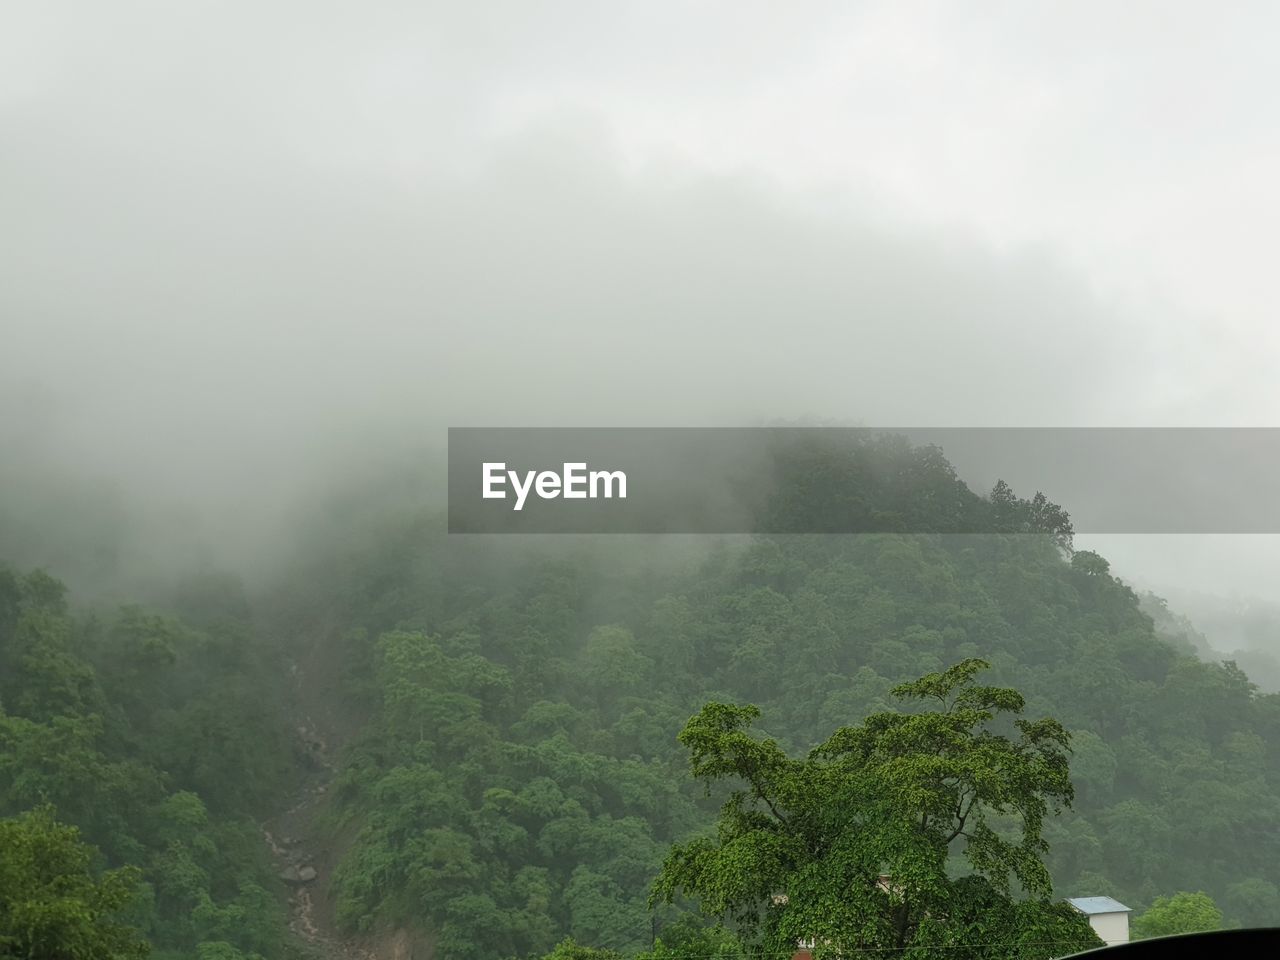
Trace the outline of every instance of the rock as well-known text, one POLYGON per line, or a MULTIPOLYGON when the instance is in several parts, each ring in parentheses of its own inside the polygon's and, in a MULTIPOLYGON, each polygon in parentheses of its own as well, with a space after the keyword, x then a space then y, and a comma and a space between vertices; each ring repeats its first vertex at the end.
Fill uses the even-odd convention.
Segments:
POLYGON ((314 882, 318 876, 315 868, 309 865, 303 866, 292 865, 279 872, 280 879, 287 883, 294 885, 302 885, 314 882))

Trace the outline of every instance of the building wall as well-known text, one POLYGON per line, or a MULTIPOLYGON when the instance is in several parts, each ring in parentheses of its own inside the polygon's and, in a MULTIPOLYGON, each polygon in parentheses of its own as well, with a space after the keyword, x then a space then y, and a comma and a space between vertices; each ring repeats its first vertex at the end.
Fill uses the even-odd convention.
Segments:
POLYGON ((1108 946, 1123 943, 1129 942, 1129 914, 1124 912, 1094 914, 1089 917, 1090 923, 1096 933, 1108 946))

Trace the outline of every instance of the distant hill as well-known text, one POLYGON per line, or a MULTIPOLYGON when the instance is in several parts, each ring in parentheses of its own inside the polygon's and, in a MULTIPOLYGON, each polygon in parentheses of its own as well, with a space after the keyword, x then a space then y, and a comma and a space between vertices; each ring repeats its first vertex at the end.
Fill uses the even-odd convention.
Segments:
POLYGON ((707 699, 758 704, 765 732, 796 753, 871 712, 894 707, 890 687, 971 656, 991 661, 990 682, 1023 691, 1030 716, 1053 715, 1072 731, 1076 808, 1047 823, 1048 859, 1059 895, 1111 895, 1140 911, 1161 894, 1205 890, 1235 923, 1271 923, 1280 913, 1280 694, 1260 692, 1251 674, 1262 662, 1217 663, 1226 636, 1264 641, 1275 611, 1190 616, 1117 580, 1103 556, 1073 548, 1068 514, 1044 497, 968 490, 938 451, 887 439, 854 451, 810 449, 778 488, 770 509, 805 515, 835 501, 886 522, 891 532, 864 535, 709 538, 447 537, 441 515, 403 507, 404 498, 348 498, 299 532, 289 569, 243 589, 234 575, 171 576, 161 604, 182 620, 131 610, 77 615, 57 582, 40 574, 0 573, 0 817, 30 809, 43 793, 103 851, 107 865, 138 864, 154 897, 138 914, 163 955, 293 956, 283 925, 290 911, 315 944, 337 935, 420 941, 454 960, 542 955, 563 939, 634 954, 680 916, 673 907, 650 914, 648 888, 670 843, 709 829, 717 803, 693 783, 675 734, 707 699), (290 849, 254 824, 287 808, 305 787, 317 880, 287 908, 275 868, 290 849), (892 524, 924 517, 939 530, 985 528, 980 534, 895 534, 892 524))
MULTIPOLYGON (((652 932, 645 896, 658 854, 668 843, 709 822, 707 803, 689 781, 674 735, 706 698, 760 704, 768 733, 793 751, 815 744, 835 727, 887 706, 891 685, 971 655, 993 662, 993 681, 1027 692, 1031 714, 1055 715, 1074 732, 1077 809, 1050 824, 1051 868, 1063 895, 1109 894, 1137 908, 1178 889, 1206 889, 1238 922, 1258 922, 1280 909, 1280 697, 1260 694, 1240 668, 1208 661, 1193 629, 1171 638, 1172 614, 1157 626, 1132 589, 1112 576, 1105 558, 1070 548, 1069 530, 1026 534, 761 537, 709 547, 698 557, 656 549, 641 556, 626 538, 533 551, 443 538, 434 520, 402 518, 364 549, 317 563, 303 578, 307 594, 327 597, 326 615, 350 639, 331 643, 353 665, 350 689, 372 718, 348 759, 336 803, 359 832, 337 875, 338 917, 353 929, 427 917, 453 956, 491 956, 542 950, 567 933, 580 942, 629 950, 646 946, 652 932)), ((1030 507, 1005 488, 986 498, 961 488, 941 455, 889 445, 879 466, 912 464, 912 488, 930 510, 996 511, 1001 502, 1030 507)), ((818 509, 859 473, 846 452, 816 453, 779 500, 795 511, 818 509)), ((894 487, 873 484, 844 494, 859 509, 922 508, 894 487)))

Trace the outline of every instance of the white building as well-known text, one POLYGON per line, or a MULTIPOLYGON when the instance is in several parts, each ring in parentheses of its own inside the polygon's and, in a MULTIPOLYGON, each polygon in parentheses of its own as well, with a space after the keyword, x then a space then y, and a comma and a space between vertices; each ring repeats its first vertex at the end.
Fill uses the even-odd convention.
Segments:
POLYGON ((1129 922, 1130 908, 1112 898, 1104 896, 1071 898, 1066 901, 1089 918, 1090 925, 1108 947, 1129 942, 1129 922))

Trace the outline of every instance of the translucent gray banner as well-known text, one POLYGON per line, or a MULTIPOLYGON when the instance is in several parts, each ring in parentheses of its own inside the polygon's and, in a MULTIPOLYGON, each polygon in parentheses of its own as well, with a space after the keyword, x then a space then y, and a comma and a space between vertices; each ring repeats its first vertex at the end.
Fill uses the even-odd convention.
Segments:
POLYGON ((1118 533, 1280 533, 1280 428, 450 428, 449 433, 449 528, 451 533, 975 533, 979 532, 1118 533))

